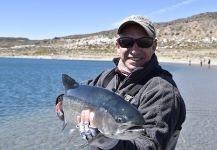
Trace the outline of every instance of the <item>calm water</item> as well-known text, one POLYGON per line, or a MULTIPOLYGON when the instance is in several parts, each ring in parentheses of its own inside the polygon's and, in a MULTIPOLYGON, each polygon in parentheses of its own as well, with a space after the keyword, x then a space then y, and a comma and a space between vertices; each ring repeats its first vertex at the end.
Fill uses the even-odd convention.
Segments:
MULTIPOLYGON (((68 139, 65 138, 63 133, 61 132, 62 124, 55 115, 55 97, 64 90, 61 81, 61 74, 64 73, 68 74, 77 80, 80 81, 94 77, 104 69, 112 67, 112 63, 105 61, 74 61, 52 60, 17 59, 8 59, 0 58, 0 126, 0 149, 21 150, 25 149, 30 150, 36 150, 40 149, 45 150, 60 150, 77 149, 81 142, 79 138, 73 138, 68 144, 68 139)), ((217 77, 217 68, 213 67, 209 68, 205 66, 201 67, 196 65, 189 66, 182 64, 168 64, 165 63, 161 65, 172 72, 183 97, 184 97, 187 109, 187 118, 178 142, 177 149, 180 150, 205 150, 215 150, 217 146, 217 77)))

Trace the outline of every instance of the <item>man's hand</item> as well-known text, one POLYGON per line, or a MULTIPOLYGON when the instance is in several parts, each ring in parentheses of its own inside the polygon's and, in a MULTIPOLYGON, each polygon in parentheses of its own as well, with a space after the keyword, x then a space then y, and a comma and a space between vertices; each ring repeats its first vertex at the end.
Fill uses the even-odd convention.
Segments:
POLYGON ((77 116, 77 127, 79 128, 80 134, 84 139, 89 140, 91 139, 99 133, 98 129, 95 126, 94 121, 93 117, 94 119, 94 113, 92 112, 88 109, 87 110, 83 110, 80 115, 77 116))
POLYGON ((59 95, 56 99, 56 110, 57 116, 58 116, 60 120, 64 121, 64 113, 62 108, 63 96, 65 94, 63 94, 59 95))
POLYGON ((90 146, 94 146, 103 149, 110 149, 116 146, 119 140, 115 139, 108 138, 101 134, 100 136, 97 136, 100 133, 98 129, 96 127, 94 123, 94 112, 91 112, 88 108, 87 110, 83 110, 81 113, 81 115, 77 116, 77 127, 78 127, 80 131, 80 135, 81 135, 83 139, 85 139, 89 142, 90 146), (95 139, 92 138, 96 137, 96 136, 98 137, 95 139))

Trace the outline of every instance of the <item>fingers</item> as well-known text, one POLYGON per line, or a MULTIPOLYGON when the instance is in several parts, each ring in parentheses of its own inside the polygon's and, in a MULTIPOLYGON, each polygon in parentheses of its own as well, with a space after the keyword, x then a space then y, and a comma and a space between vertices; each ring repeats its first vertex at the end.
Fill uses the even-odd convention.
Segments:
POLYGON ((89 123, 90 121, 90 110, 89 109, 87 110, 83 110, 81 114, 81 121, 85 123, 89 123))
POLYGON ((60 120, 64 121, 64 113, 62 109, 62 102, 58 102, 56 105, 56 110, 57 116, 58 116, 60 120))
POLYGON ((95 116, 94 112, 90 111, 92 110, 86 109, 87 110, 83 110, 80 115, 77 116, 77 121, 76 119, 77 125, 78 127, 80 123, 86 124, 90 126, 91 127, 95 128, 96 127, 94 121, 94 114, 95 116))
POLYGON ((61 105, 59 101, 56 106, 56 112, 60 112, 60 105, 61 105))
POLYGON ((94 116, 95 116, 94 112, 90 112, 90 127, 95 128, 96 127, 94 121, 94 116))
POLYGON ((85 123, 89 123, 93 124, 93 121, 94 113, 92 112, 88 109, 87 110, 83 110, 80 115, 77 116, 77 124, 79 124, 81 122, 85 123))
POLYGON ((97 128, 92 128, 95 127, 93 119, 94 117, 94 113, 87 109, 88 110, 83 110, 80 115, 77 116, 77 128, 79 129, 81 137, 84 139, 88 140, 90 139, 97 134, 97 128))
POLYGON ((77 121, 77 127, 81 121, 81 116, 79 115, 78 114, 77 119, 76 123, 77 121))

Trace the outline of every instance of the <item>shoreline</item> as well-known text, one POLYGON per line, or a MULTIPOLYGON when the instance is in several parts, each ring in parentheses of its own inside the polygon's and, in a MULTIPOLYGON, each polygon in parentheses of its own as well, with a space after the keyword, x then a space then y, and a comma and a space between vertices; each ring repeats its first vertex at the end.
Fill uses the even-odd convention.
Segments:
MULTIPOLYGON (((29 56, 22 55, 18 56, 0 56, 0 58, 12 58, 35 59, 41 59, 64 60, 85 60, 102 61, 112 61, 113 57, 118 57, 116 56, 102 56, 104 57, 98 56, 87 55, 77 56, 69 56, 61 55, 63 56, 58 55, 48 56, 29 56)), ((167 57, 157 56, 158 58, 159 63, 176 63, 190 65, 200 65, 200 61, 202 60, 197 59, 187 60, 186 58, 180 59, 169 58, 167 57)), ((217 58, 211 60, 210 66, 217 66, 217 58)), ((206 59, 204 63, 204 61, 202 61, 202 66, 208 66, 207 61, 206 59)))

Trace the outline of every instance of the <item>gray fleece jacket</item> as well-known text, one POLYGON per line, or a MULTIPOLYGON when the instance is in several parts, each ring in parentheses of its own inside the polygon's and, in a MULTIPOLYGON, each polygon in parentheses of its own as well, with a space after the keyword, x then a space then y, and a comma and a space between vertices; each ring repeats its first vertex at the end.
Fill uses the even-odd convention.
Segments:
MULTIPOLYGON (((125 77, 118 72, 117 66, 112 69, 104 71, 98 76, 94 80, 90 80, 86 82, 86 84, 96 86, 103 87, 109 90, 113 91, 122 96, 133 105, 136 106, 145 119, 144 127, 147 132, 142 136, 133 140, 119 140, 118 144, 111 150, 174 150, 176 145, 181 127, 185 119, 186 113, 185 105, 183 100, 177 87, 173 79, 171 74, 167 71, 162 69, 158 62, 156 55, 154 54, 150 62, 143 66, 138 68, 132 72, 129 76, 125 77), (140 84, 140 90, 132 96, 127 94, 127 90, 128 92, 133 86, 140 84), (108 82, 108 74, 112 75, 108 82), (103 83, 107 80, 106 84, 103 83)), ((93 146, 89 148, 92 150, 98 150, 99 148, 93 146)), ((113 62, 117 64, 117 60, 113 62)))

